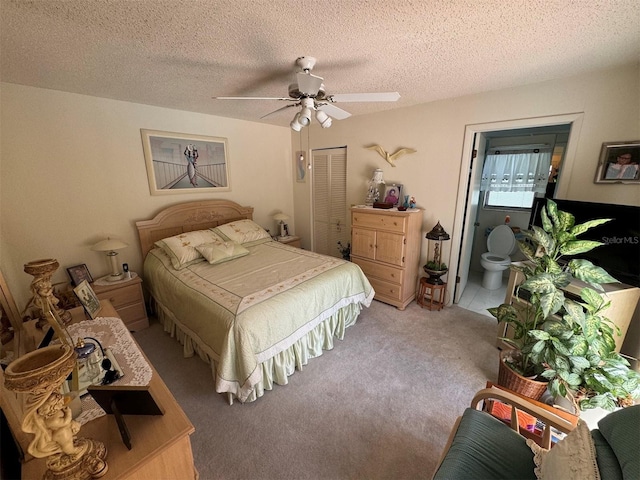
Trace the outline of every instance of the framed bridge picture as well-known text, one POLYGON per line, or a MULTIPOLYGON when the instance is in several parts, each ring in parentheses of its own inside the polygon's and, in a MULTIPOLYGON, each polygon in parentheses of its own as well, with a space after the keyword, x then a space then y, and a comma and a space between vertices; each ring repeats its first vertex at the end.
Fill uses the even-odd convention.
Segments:
POLYGON ((141 129, 141 133, 150 191, 151 195, 157 195, 187 193, 206 193, 230 191, 227 138, 158 131, 154 130, 141 129))

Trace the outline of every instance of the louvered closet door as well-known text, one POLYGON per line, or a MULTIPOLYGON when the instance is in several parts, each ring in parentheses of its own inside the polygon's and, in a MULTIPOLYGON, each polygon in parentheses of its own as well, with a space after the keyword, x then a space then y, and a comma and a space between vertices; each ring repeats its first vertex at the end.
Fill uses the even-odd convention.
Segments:
POLYGON ((312 202, 313 224, 313 251, 341 258, 337 243, 340 240, 345 246, 349 241, 349 231, 347 227, 346 181, 346 148, 313 150, 313 198, 312 202))

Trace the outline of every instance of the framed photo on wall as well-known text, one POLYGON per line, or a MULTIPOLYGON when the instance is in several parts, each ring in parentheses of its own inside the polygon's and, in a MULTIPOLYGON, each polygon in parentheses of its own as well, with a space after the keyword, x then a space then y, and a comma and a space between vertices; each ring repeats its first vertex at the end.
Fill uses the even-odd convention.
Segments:
POLYGON ((66 269, 72 282, 72 286, 78 286, 81 282, 85 280, 89 283, 93 283, 93 279, 86 265, 84 264, 80 264, 66 269))
POLYGON ((607 142, 603 143, 601 150, 594 183, 640 183, 640 140, 635 141, 613 142, 607 142))
POLYGON ((83 280, 79 285, 74 288, 74 292, 87 313, 91 319, 95 319, 101 308, 100 302, 97 296, 87 281, 83 280))
POLYGON ((396 207, 402 204, 402 197, 403 185, 399 184, 389 184, 391 185, 386 185, 385 192, 384 196, 382 200, 385 203, 389 203, 396 207))
POLYGON ((141 129, 143 148, 147 171, 149 187, 151 195, 158 195, 188 193, 206 193, 230 191, 228 148, 226 138, 158 131, 154 130, 141 129))

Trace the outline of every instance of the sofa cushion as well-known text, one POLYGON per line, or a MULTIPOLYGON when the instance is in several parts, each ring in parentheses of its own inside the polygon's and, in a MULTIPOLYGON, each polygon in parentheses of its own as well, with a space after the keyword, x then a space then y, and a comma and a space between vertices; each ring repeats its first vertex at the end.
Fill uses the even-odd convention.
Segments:
POLYGON ((499 420, 484 412, 469 408, 464 411, 450 448, 433 478, 450 480, 489 479, 528 479, 535 480, 533 454, 525 442, 524 438, 499 420))
POLYGON ((596 458, 599 471, 602 480, 623 480, 623 476, 617 457, 608 443, 599 430, 592 430, 591 434, 596 450, 596 458))
POLYGON ((640 478, 640 456, 639 452, 640 438, 640 405, 636 405, 620 409, 609 414, 603 418, 598 423, 598 429, 611 447, 617 458, 621 468, 624 480, 636 480, 640 478))

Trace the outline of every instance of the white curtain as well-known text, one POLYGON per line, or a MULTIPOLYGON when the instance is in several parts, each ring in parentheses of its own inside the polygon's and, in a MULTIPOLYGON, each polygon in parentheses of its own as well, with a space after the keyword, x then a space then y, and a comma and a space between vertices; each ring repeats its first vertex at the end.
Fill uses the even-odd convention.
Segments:
POLYGON ((550 148, 520 149, 509 147, 509 149, 490 149, 484 162, 481 190, 486 191, 515 192, 528 192, 545 193, 549 175, 552 152, 550 148))

